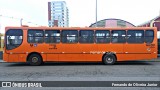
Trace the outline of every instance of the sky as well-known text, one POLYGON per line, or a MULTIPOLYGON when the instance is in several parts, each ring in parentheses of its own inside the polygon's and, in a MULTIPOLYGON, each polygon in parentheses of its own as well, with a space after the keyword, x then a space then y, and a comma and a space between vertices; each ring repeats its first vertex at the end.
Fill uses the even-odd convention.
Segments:
MULTIPOLYGON (((20 26, 20 19, 23 18, 23 24, 31 26, 48 26, 48 2, 51 1, 66 1, 67 6, 69 9, 69 26, 72 27, 82 27, 89 26, 96 21, 95 17, 96 13, 95 11, 96 5, 96 0, 0 0, 0 33, 4 33, 4 30, 6 26, 20 26)), ((160 0, 97 0, 97 10, 98 8, 97 15, 97 19, 98 21, 103 19, 112 18, 121 19, 129 22, 135 25, 138 25, 150 20, 160 15, 160 0)))

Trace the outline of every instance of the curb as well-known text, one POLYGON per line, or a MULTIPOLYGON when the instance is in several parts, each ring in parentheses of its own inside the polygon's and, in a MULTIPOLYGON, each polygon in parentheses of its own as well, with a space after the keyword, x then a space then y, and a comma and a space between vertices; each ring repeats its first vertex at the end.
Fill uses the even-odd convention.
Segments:
MULTIPOLYGON (((160 60, 136 60, 134 61, 146 62, 160 62, 160 60)), ((0 63, 8 63, 2 60, 0 60, 0 63)), ((129 60, 129 62, 130 62, 130 61, 129 60)))
MULTIPOLYGON (((156 58, 158 59, 146 60, 133 60, 135 61, 139 61, 152 62, 160 62, 160 57, 156 58)), ((5 61, 4 61, 1 59, 0 58, 0 63, 5 63, 5 61)))

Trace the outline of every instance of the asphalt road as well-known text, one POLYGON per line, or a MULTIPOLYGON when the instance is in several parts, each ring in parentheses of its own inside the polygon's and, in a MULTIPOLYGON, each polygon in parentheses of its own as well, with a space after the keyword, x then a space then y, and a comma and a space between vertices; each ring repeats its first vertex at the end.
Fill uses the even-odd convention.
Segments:
MULTIPOLYGON (((117 63, 114 65, 104 65, 101 63, 45 63, 44 65, 40 66, 29 66, 28 64, 22 63, 0 63, 0 81, 160 81, 160 63, 158 60, 157 62, 151 61, 133 61, 131 62, 121 62, 117 63)), ((95 90, 97 89, 96 88, 57 88, 55 88, 59 90, 64 89, 71 90, 69 89, 76 90, 74 89, 79 90, 83 89, 88 90, 92 89, 95 90)), ((111 90, 115 89, 119 90, 120 89, 124 90, 124 88, 110 88, 111 90)), ((148 88, 142 87, 144 88, 136 88, 137 89, 145 89, 145 90, 148 88)), ((97 88, 98 89, 102 90, 106 90, 103 88, 97 88)), ((131 90, 128 88, 126 88, 126 90, 131 90)), ((130 88, 134 90, 135 88, 134 88, 130 88)), ((147 89, 150 90, 152 88, 150 88, 147 89)), ((0 89, 4 89, 5 88, 0 88, 0 89)), ((154 90, 154 89, 158 89, 156 88, 152 89, 154 90)), ((44 89, 39 88, 42 90, 44 89)), ((9 89, 6 90, 10 90, 10 88, 9 89)), ((49 89, 51 88, 46 88, 49 89)))

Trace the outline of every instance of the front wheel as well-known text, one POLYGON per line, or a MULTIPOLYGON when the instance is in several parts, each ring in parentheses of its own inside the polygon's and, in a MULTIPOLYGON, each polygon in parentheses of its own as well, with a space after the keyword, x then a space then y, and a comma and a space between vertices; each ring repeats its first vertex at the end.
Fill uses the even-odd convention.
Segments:
POLYGON ((112 54, 106 54, 103 58, 103 63, 106 65, 113 65, 116 61, 116 57, 112 54))
POLYGON ((31 54, 28 59, 30 65, 37 66, 42 64, 42 59, 40 55, 36 54, 31 54))

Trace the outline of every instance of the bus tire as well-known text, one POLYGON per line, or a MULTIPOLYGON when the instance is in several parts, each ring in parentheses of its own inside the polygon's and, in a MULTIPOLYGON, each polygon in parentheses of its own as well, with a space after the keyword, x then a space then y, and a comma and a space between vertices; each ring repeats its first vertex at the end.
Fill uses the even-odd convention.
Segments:
POLYGON ((28 59, 30 65, 35 66, 41 65, 43 61, 42 60, 41 56, 37 54, 31 54, 28 59))
POLYGON ((106 65, 112 65, 116 62, 116 58, 115 55, 111 54, 105 54, 103 57, 103 63, 106 65))

